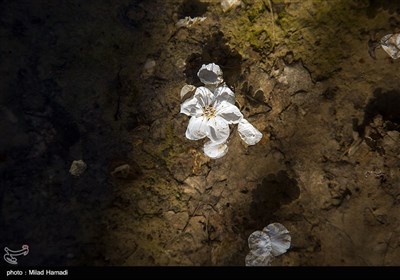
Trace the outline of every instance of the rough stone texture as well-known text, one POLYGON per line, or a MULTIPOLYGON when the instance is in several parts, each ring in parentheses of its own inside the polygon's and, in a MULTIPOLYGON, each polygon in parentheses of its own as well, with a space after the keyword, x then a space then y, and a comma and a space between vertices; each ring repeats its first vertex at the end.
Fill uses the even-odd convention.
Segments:
POLYGON ((0 139, 1 207, 0 226, 1 246, 18 249, 23 243, 30 246, 30 254, 18 261, 24 265, 243 265, 248 250, 247 239, 251 233, 273 222, 283 223, 292 235, 292 245, 288 252, 273 261, 273 265, 400 265, 399 180, 400 82, 398 78, 398 62, 390 59, 384 51, 373 48, 375 40, 400 28, 397 1, 242 1, 243 5, 224 14, 218 1, 159 0, 155 1, 88 1, 80 2, 22 1, 0 1, 0 33, 5 44, 0 44, 0 130, 9 137, 0 139), (246 118, 265 135, 257 145, 246 147, 234 128, 229 139, 229 152, 221 159, 211 160, 202 153, 203 141, 188 141, 184 136, 188 120, 180 111, 180 90, 186 84, 200 85, 196 74, 201 64, 214 62, 221 66, 226 83, 235 91, 237 103, 246 118), (71 162, 82 157, 89 167, 81 177, 72 177, 68 172, 71 162), (207 20, 187 28, 176 28, 176 21, 186 16, 206 16, 207 20), (126 178, 110 175, 116 167, 130 165, 129 174, 126 178), (142 75, 149 60, 155 60, 156 66, 142 75))

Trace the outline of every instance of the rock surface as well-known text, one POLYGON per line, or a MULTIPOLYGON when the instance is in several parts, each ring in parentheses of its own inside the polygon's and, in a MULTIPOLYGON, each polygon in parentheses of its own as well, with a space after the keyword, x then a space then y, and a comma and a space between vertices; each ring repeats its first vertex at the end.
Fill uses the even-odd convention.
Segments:
POLYGON ((0 159, 1 186, 0 193, 0 234, 2 247, 19 248, 23 243, 30 246, 30 254, 18 260, 21 265, 245 265, 248 235, 272 222, 282 223, 291 233, 292 248, 272 262, 276 265, 400 265, 400 215, 399 162, 400 98, 397 60, 393 60, 381 49, 375 49, 375 59, 371 56, 373 43, 400 27, 400 19, 397 1, 242 1, 242 7, 223 13, 219 1, 158 0, 154 1, 85 1, 78 4, 65 1, 24 1, 23 9, 18 1, 0 1, 2 43, 0 47, 1 65, 0 129, 8 136, 1 140, 0 159), (236 93, 236 104, 247 119, 264 134, 256 146, 245 146, 236 132, 231 134, 228 153, 221 159, 211 160, 203 155, 201 141, 189 141, 184 136, 188 119, 180 113, 180 89, 186 84, 199 86, 196 74, 201 65, 212 62, 220 65, 226 82, 236 93), (71 162, 82 157, 90 168, 77 180, 68 173, 71 162), (186 17, 207 17, 189 28, 176 28, 176 21, 186 17), (130 166, 128 179, 115 177, 110 172, 125 164, 130 166))

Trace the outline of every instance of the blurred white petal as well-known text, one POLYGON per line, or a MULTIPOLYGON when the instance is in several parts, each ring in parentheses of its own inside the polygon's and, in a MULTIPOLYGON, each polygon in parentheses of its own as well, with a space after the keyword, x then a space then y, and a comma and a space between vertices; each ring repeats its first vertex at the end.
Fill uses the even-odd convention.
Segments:
POLYGON ((281 224, 279 223, 273 223, 266 226, 263 230, 269 237, 271 241, 272 250, 271 252, 273 256, 278 256, 286 252, 290 247, 291 241, 291 237, 288 230, 281 224))
POLYGON ((238 127, 238 131, 241 138, 246 144, 250 145, 254 145, 260 141, 262 137, 262 133, 259 131, 245 119, 243 118, 242 118, 239 123, 238 127))
POLYGON ((239 109, 234 105, 226 101, 222 101, 221 103, 216 106, 216 114, 224 119, 230 124, 237 124, 243 117, 243 116, 239 109))
POLYGON ((223 82, 222 71, 219 66, 213 63, 212 63, 205 65, 204 63, 202 66, 199 70, 197 74, 201 82, 207 85, 212 84, 210 85, 215 85, 219 84, 223 82))
POLYGON ((213 143, 215 142, 209 141, 204 145, 204 153, 209 157, 215 159, 223 157, 227 152, 228 151, 228 147, 226 144, 226 143, 217 144, 213 143))
POLYGON ((190 139, 191 140, 198 140, 203 138, 206 137, 208 129, 207 125, 207 121, 205 118, 201 117, 197 117, 193 116, 192 118, 191 116, 186 132, 186 138, 190 139))

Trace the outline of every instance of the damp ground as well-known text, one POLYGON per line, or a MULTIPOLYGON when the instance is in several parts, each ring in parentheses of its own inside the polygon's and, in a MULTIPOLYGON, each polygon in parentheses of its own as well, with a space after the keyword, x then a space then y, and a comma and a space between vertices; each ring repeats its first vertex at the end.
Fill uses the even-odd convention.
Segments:
POLYGON ((164 1, 85 1, 81 2, 22 1, 0 1, 0 72, 0 128, 3 136, 0 140, 1 204, 0 234, 2 247, 18 248, 28 243, 31 252, 19 262, 28 265, 236 265, 241 266, 248 251, 247 238, 254 231, 274 222, 282 223, 292 234, 292 246, 287 253, 274 260, 273 265, 400 265, 400 94, 399 61, 393 60, 376 44, 383 35, 400 31, 400 5, 395 1, 352 0, 348 1, 244 1, 242 6, 224 13, 217 1, 172 0, 164 1), (189 118, 180 113, 180 89, 186 84, 201 85, 195 74, 202 64, 211 62, 221 65, 226 83, 235 91, 237 104, 246 118, 264 134, 263 138, 256 146, 246 146, 233 128, 229 142, 229 151, 222 159, 212 160, 203 155, 203 141, 189 141, 184 137, 189 118), (83 159, 89 167, 80 177, 74 177, 68 172, 72 161, 83 159), (176 22, 186 16, 207 18, 189 27, 177 27, 176 22), (129 164, 128 172, 112 172, 118 167, 129 164))

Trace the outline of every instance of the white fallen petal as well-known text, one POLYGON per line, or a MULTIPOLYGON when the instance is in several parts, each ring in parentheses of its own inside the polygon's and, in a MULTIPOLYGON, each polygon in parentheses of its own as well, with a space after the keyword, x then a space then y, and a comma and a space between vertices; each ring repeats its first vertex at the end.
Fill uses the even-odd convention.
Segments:
POLYGON ((192 116, 197 116, 201 115, 203 111, 201 106, 197 98, 193 97, 193 98, 185 100, 181 105, 180 113, 187 114, 185 115, 192 116))
POLYGON ((246 144, 250 145, 254 145, 258 143, 261 139, 263 134, 259 131, 245 119, 243 118, 242 118, 239 123, 238 127, 238 131, 241 138, 246 144))
POLYGON ((216 144, 211 141, 208 141, 204 146, 204 152, 207 156, 211 158, 216 159, 223 157, 227 152, 228 150, 228 145, 227 147, 226 143, 216 144))
POLYGON ((181 100, 192 97, 196 89, 197 88, 193 85, 189 85, 187 84, 183 86, 180 93, 181 100))
POLYGON ((273 256, 278 256, 286 252, 290 247, 291 241, 291 237, 288 230, 281 224, 279 223, 273 223, 266 226, 263 230, 270 238, 271 242, 272 250, 271 252, 273 256))
POLYGON ((197 74, 201 82, 207 85, 211 84, 212 85, 217 85, 223 82, 222 71, 219 66, 213 63, 212 63, 205 65, 204 63, 202 66, 199 70, 197 74))
POLYGON ((221 3, 221 5, 223 12, 226 12, 237 7, 237 6, 241 5, 241 0, 222 0, 221 3))
POLYGON ((143 78, 147 78, 153 75, 155 71, 156 67, 156 63, 155 60, 148 58, 150 59, 147 59, 144 65, 142 75, 143 78))
POLYGON ((230 124, 235 124, 239 123, 243 116, 239 109, 234 105, 226 101, 223 101, 217 105, 216 108, 216 114, 224 119, 230 124))
POLYGON ((208 133, 207 120, 206 118, 194 116, 190 118, 188 126, 186 132, 186 137, 190 140, 198 140, 206 137, 208 133))
POLYGON ((229 126, 226 120, 221 117, 217 115, 216 117, 209 119, 207 123, 208 127, 208 133, 207 135, 210 140, 216 144, 220 144, 226 142, 229 136, 230 132, 229 126))
POLYGON ((204 87, 198 87, 195 92, 193 97, 197 99, 200 106, 204 108, 205 107, 209 106, 213 103, 214 97, 214 95, 208 88, 204 87))
POLYGON ((272 247, 270 238, 265 232, 261 231, 255 231, 249 236, 248 240, 248 244, 250 249, 253 253, 254 254, 258 256, 269 253, 272 251, 272 247))
POLYGON ((245 261, 245 265, 248 266, 269 266, 273 258, 273 256, 269 253, 270 252, 259 255, 255 254, 254 251, 250 251, 248 255, 246 256, 245 261))
POLYGON ((384 50, 394 59, 400 58, 400 33, 396 33, 398 34, 388 34, 384 36, 381 40, 381 45, 384 50))
POLYGON ((216 102, 220 103, 221 102, 224 100, 234 105, 235 105, 235 94, 228 86, 224 85, 223 86, 217 87, 214 91, 215 98, 216 102))
POLYGON ((182 27, 191 27, 192 25, 200 23, 206 19, 206 17, 196 17, 192 18, 189 16, 188 16, 184 18, 179 20, 176 24, 176 26, 177 28, 182 27))
POLYGON ((77 176, 78 177, 82 175, 85 171, 87 168, 87 164, 82 160, 74 160, 72 163, 70 168, 69 171, 73 176, 77 176))

